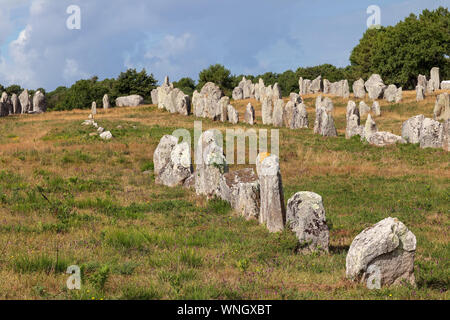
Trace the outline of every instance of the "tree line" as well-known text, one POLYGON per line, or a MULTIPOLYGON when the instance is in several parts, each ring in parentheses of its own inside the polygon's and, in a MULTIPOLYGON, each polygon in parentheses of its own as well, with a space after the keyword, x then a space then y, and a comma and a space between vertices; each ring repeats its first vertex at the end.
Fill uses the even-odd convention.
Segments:
MULTIPOLYGON (((352 83, 360 78, 367 79, 374 73, 380 74, 386 84, 394 84, 405 89, 415 89, 418 74, 423 74, 429 76, 429 72, 432 67, 440 67, 441 79, 450 79, 450 13, 447 8, 441 7, 433 11, 425 10, 418 16, 412 14, 394 26, 369 29, 364 33, 357 46, 352 50, 349 66, 342 68, 327 64, 310 67, 299 67, 296 71, 288 70, 282 73, 269 72, 259 75, 233 75, 227 68, 220 64, 212 65, 199 73, 198 81, 186 77, 172 83, 189 96, 196 90, 200 90, 204 84, 210 81, 219 85, 226 95, 231 97, 232 91, 239 84, 243 76, 256 83, 261 77, 266 85, 272 85, 279 82, 283 96, 287 96, 291 93, 299 90, 298 78, 314 79, 320 75, 332 82, 347 79, 351 87, 352 83)), ((139 72, 135 69, 128 69, 116 78, 99 81, 98 77, 78 81, 69 88, 61 86, 53 91, 46 93, 48 110, 69 110, 77 108, 89 108, 92 102, 96 100, 97 105, 102 105, 102 99, 105 94, 109 95, 112 102, 119 96, 137 94, 143 96, 145 102, 150 102, 151 92, 158 84, 153 75, 148 73, 145 69, 139 72)), ((23 89, 17 85, 13 85, 6 88, 0 85, 0 92, 20 94, 23 89)), ((45 89, 40 88, 41 92, 45 93, 45 89)))

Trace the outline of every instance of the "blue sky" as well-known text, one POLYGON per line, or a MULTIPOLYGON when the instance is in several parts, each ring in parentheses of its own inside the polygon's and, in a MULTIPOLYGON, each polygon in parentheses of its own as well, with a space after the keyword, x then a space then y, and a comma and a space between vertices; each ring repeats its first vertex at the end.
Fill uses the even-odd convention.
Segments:
POLYGON ((7 85, 15 83, 31 89, 43 87, 50 91, 60 85, 69 86, 78 79, 97 75, 100 79, 114 77, 128 68, 145 68, 161 82, 167 73, 173 81, 185 76, 196 79, 200 70, 216 63, 224 64, 234 74, 259 74, 270 71, 282 72, 288 69, 296 70, 300 66, 311 66, 326 63, 342 66, 348 65, 350 52, 358 42, 366 28, 368 5, 378 5, 381 10, 381 25, 393 25, 411 13, 419 13, 425 8, 434 9, 440 6, 449 7, 450 0, 276 0, 58 0, 0 0, 0 84, 7 85), (78 5, 81 9, 81 30, 69 30, 66 26, 67 15, 66 10, 69 5, 78 5))

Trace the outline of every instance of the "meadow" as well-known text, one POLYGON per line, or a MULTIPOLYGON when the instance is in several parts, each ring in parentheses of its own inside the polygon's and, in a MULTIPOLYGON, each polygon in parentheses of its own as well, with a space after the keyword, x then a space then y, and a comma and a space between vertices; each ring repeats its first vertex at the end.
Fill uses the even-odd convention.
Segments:
MULTIPOLYGON (((108 142, 90 134, 95 129, 80 125, 90 115, 87 109, 31 115, 0 117, 0 299, 353 299, 449 299, 450 259, 450 154, 440 149, 421 149, 416 145, 398 145, 381 148, 362 143, 358 137, 345 140, 345 113, 347 100, 332 97, 335 107, 334 115, 339 134, 338 138, 326 138, 313 134, 315 95, 305 95, 310 128, 298 130, 280 129, 280 162, 286 201, 298 191, 313 191, 323 196, 330 233, 330 254, 297 254, 297 240, 289 230, 273 235, 255 221, 247 221, 233 212, 228 204, 217 199, 209 201, 182 187, 169 188, 154 184, 152 155, 161 137, 179 128, 193 129, 194 120, 202 120, 203 129, 251 128, 243 123, 234 125, 166 113, 154 105, 99 110, 96 119, 99 125, 112 132, 114 138, 108 142), (417 237, 415 272, 417 285, 370 290, 345 278, 345 257, 353 238, 365 228, 389 216, 399 218, 417 237), (81 266, 83 283, 81 290, 68 290, 66 268, 71 265, 81 266)), ((374 118, 379 130, 400 134, 402 122, 419 113, 432 118, 435 95, 429 96, 423 101, 415 102, 415 92, 404 92, 404 100, 399 104, 381 103, 382 116, 374 118)), ((258 123, 255 128, 273 128, 261 125, 261 104, 253 99, 232 102, 242 118, 248 101, 255 107, 258 123)), ((251 166, 231 165, 230 170, 251 166)))

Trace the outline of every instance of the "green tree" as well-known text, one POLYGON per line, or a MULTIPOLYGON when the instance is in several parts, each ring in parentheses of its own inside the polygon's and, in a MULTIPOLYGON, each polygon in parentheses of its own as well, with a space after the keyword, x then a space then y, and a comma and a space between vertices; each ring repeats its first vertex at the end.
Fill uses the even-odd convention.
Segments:
POLYGON ((23 90, 23 88, 19 85, 12 85, 3 90, 6 91, 8 95, 17 94, 15 95, 20 95, 20 94, 23 90))
POLYGON ((153 74, 148 75, 144 68, 141 72, 137 72, 136 69, 129 69, 125 72, 122 72, 118 77, 114 85, 113 92, 114 90, 114 96, 131 95, 135 94, 140 95, 145 99, 149 99, 151 95, 151 91, 156 88, 157 81, 154 78, 153 74))
POLYGON ((223 90, 226 95, 230 95, 234 88, 232 87, 233 83, 232 78, 230 74, 230 70, 226 69, 223 65, 218 64, 212 65, 206 69, 202 70, 199 74, 199 81, 197 87, 198 91, 208 82, 212 82, 216 84, 223 90))
POLYGON ((190 96, 192 96, 193 93, 196 87, 195 81, 193 79, 186 77, 185 78, 181 78, 179 81, 175 82, 173 82, 174 88, 177 88, 184 92, 186 94, 190 96))

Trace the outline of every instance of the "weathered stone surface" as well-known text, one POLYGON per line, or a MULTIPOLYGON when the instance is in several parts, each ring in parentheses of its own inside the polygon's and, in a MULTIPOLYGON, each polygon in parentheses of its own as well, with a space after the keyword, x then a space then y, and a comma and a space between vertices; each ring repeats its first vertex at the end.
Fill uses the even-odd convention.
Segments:
POLYGON ((253 106, 252 106, 250 102, 246 107, 246 111, 244 115, 244 121, 250 125, 254 125, 256 123, 255 110, 253 106))
POLYGON ((244 98, 243 89, 241 87, 238 87, 234 88, 234 89, 232 93, 232 99, 235 100, 241 100, 244 98))
POLYGON ((364 101, 361 101, 359 104, 359 111, 360 117, 362 117, 370 113, 371 109, 364 101))
POLYGON ((323 82, 323 93, 325 94, 329 94, 331 89, 331 83, 328 79, 324 79, 323 82))
POLYGON ((302 95, 306 94, 310 94, 312 93, 311 88, 311 80, 307 79, 302 79, 304 78, 300 77, 299 82, 299 94, 302 95))
POLYGON ((290 93, 290 96, 289 97, 291 102, 293 102, 295 104, 299 104, 303 102, 303 100, 301 96, 299 94, 295 93, 290 93))
POLYGON ((229 120, 228 115, 228 105, 230 105, 230 101, 229 97, 225 96, 219 100, 220 119, 221 122, 226 122, 229 120))
POLYGON ((417 102, 424 100, 425 94, 425 88, 423 86, 419 85, 417 85, 416 88, 416 101, 419 101, 417 102))
POLYGON ((373 120, 370 114, 369 113, 365 124, 363 133, 364 137, 363 138, 367 140, 369 139, 371 135, 375 134, 378 130, 376 124, 373 120))
POLYGON ((258 219, 260 211, 260 189, 259 180, 253 169, 250 168, 226 173, 222 177, 220 185, 220 197, 224 200, 230 203, 232 208, 242 216, 249 220, 250 219, 258 219))
POLYGON ((46 112, 47 107, 46 102, 46 100, 44 94, 40 91, 39 90, 34 94, 33 99, 33 112, 37 113, 41 113, 46 112))
POLYGON ((416 238, 412 232, 401 222, 398 219, 389 217, 366 229, 362 232, 353 240, 346 258, 346 275, 349 279, 366 284, 369 289, 378 289, 384 286, 397 285, 401 284, 403 280, 411 284, 415 285, 414 270, 414 259, 416 247, 416 238))
POLYGON ((360 126, 360 121, 359 110, 357 107, 355 102, 350 100, 348 103, 347 107, 346 116, 346 139, 350 139, 352 137, 356 135, 360 135, 361 137, 363 130, 363 128, 364 127, 360 126))
POLYGON ((364 85, 365 84, 363 79, 361 77, 360 79, 354 82, 353 85, 353 91, 355 98, 364 99, 366 95, 366 93, 364 85))
POLYGON ((441 148, 443 141, 443 125, 439 122, 429 118, 425 118, 422 123, 420 134, 420 148, 441 148))
POLYGON ((171 153, 175 147, 178 143, 178 138, 174 136, 170 135, 164 135, 161 139, 156 149, 155 150, 153 155, 154 171, 156 177, 159 176, 170 161, 171 153))
POLYGON ((13 114, 20 114, 22 113, 22 109, 19 98, 18 98, 17 94, 13 93, 11 97, 12 111, 13 114))
POLYGON ((341 87, 340 96, 344 98, 348 98, 350 95, 349 84, 347 79, 341 81, 341 87))
POLYGON ((447 93, 443 93, 437 96, 435 106, 433 111, 434 119, 437 120, 442 120, 446 121, 446 120, 450 119, 450 95, 447 93))
POLYGON ((28 112, 33 110, 32 101, 30 96, 28 92, 29 91, 25 89, 19 96, 20 103, 22 108, 21 112, 24 113, 28 113, 28 112))
POLYGON ((420 75, 418 76, 417 85, 423 86, 421 87, 426 88, 428 83, 427 79, 425 75, 420 75))
POLYGON ((193 111, 194 116, 199 117, 203 117, 204 101, 203 97, 196 89, 193 93, 192 101, 193 111))
POLYGON ((450 151, 450 119, 448 120, 446 120, 443 124, 443 132, 442 137, 443 135, 442 141, 443 139, 442 146, 445 151, 450 151))
POLYGON ((10 109, 8 99, 9 99, 7 93, 5 92, 3 92, 0 99, 0 116, 3 117, 8 116, 10 112, 10 109))
POLYGON ((293 109, 292 119, 290 123, 290 129, 308 128, 309 124, 308 118, 308 114, 306 109, 306 105, 302 103, 298 104, 294 104, 293 109))
POLYGON ((264 96, 262 99, 262 121, 264 125, 268 125, 272 124, 272 111, 273 113, 272 104, 272 98, 267 96, 264 96))
POLYGON ((335 126, 333 117, 331 111, 328 111, 323 105, 316 110, 316 117, 314 129, 314 133, 319 134, 323 136, 328 136, 333 137, 337 136, 337 131, 335 126))
POLYGON ((233 124, 238 124, 239 120, 239 116, 237 111, 232 105, 228 105, 227 109, 228 121, 233 124))
POLYGON ((151 92, 151 94, 152 104, 157 105, 158 105, 158 89, 153 89, 151 92))
POLYGON ((381 147, 390 145, 398 143, 406 143, 406 141, 400 136, 398 136, 389 132, 379 131, 372 134, 366 138, 366 139, 370 144, 381 147))
POLYGON ((272 90, 273 94, 273 99, 275 100, 282 99, 282 94, 281 89, 278 83, 275 83, 272 90))
POLYGON ((116 101, 116 106, 119 107, 134 107, 138 106, 142 104, 144 100, 142 96, 138 95, 129 95, 131 96, 126 96, 117 98, 116 101))
POLYGON ((397 91, 398 90, 396 86, 393 84, 391 84, 385 89, 384 94, 384 99, 388 101, 389 102, 395 102, 397 91))
POLYGON ((412 117, 404 122, 402 126, 402 135, 403 139, 409 143, 416 144, 420 142, 420 135, 423 121, 425 117, 422 115, 418 115, 413 117, 412 117))
POLYGON ((265 153, 260 153, 257 158, 257 173, 259 178, 260 186, 261 205, 260 209, 259 222, 267 227, 270 232, 278 232, 284 229, 286 221, 286 211, 284 203, 284 198, 282 182, 278 157, 276 155, 272 155, 265 153))
POLYGON ((109 109, 111 106, 109 96, 106 94, 105 94, 102 100, 103 104, 103 109, 109 109))
POLYGON ((378 99, 382 97, 386 86, 384 84, 382 79, 380 75, 376 74, 373 74, 365 83, 365 87, 368 93, 370 99, 374 100, 378 99))
POLYGON ((441 89, 444 90, 450 90, 450 81, 448 80, 444 80, 446 81, 442 81, 441 84, 441 89))
POLYGON ((228 165, 222 148, 219 144, 215 136, 214 130, 209 130, 202 133, 198 141, 196 160, 195 190, 198 195, 204 195, 208 198, 211 198, 215 196, 220 196, 220 185, 223 174, 228 172, 228 165))
POLYGON ((322 92, 322 78, 323 77, 319 76, 311 82, 310 90, 314 93, 322 92))
POLYGON ((427 86, 425 89, 427 94, 432 94, 434 91, 434 85, 432 81, 430 81, 432 80, 428 81, 427 86))
POLYGON ((222 112, 223 105, 220 104, 220 99, 224 96, 222 90, 215 84, 211 82, 207 82, 203 87, 199 94, 196 90, 193 95, 192 103, 194 111, 194 115, 211 119, 212 120, 219 120, 224 117, 221 116, 222 112))
POLYGON ((326 217, 321 195, 311 192, 299 192, 287 201, 287 212, 286 219, 288 224, 298 238, 300 245, 300 250, 303 252, 308 252, 321 251, 328 252, 329 248, 329 230, 326 221, 326 217))
POLYGON ((172 187, 184 184, 185 180, 191 176, 192 170, 190 147, 187 142, 183 142, 175 145, 171 151, 170 156, 165 167, 156 176, 156 183, 162 184, 167 186, 172 187))
POLYGON ((433 67, 430 72, 430 81, 432 84, 433 91, 439 90, 440 88, 440 76, 439 71, 440 71, 438 67, 433 67))
POLYGON ((176 110, 179 114, 187 116, 191 113, 191 100, 189 96, 185 94, 180 90, 175 101, 176 106, 176 110))
POLYGON ((93 101, 91 105, 91 113, 92 115, 96 115, 97 113, 97 105, 95 101, 93 101))
POLYGON ((375 115, 379 117, 380 115, 381 117, 381 109, 378 101, 374 101, 372 107, 372 111, 375 115))
POLYGON ((275 103, 274 109, 273 111, 272 122, 273 126, 277 127, 281 127, 283 126, 284 108, 284 102, 282 99, 278 99, 275 103))
POLYGON ((346 121, 348 121, 351 115, 356 114, 357 114, 359 118, 359 114, 360 116, 359 109, 357 107, 355 102, 351 100, 349 100, 346 108, 346 121))
POLYGON ((403 92, 402 87, 399 87, 397 90, 397 92, 395 96, 395 103, 398 103, 402 101, 403 96, 403 92))
POLYGON ((113 136, 112 135, 110 131, 104 131, 104 132, 100 134, 100 138, 105 140, 109 140, 112 139, 113 136))

